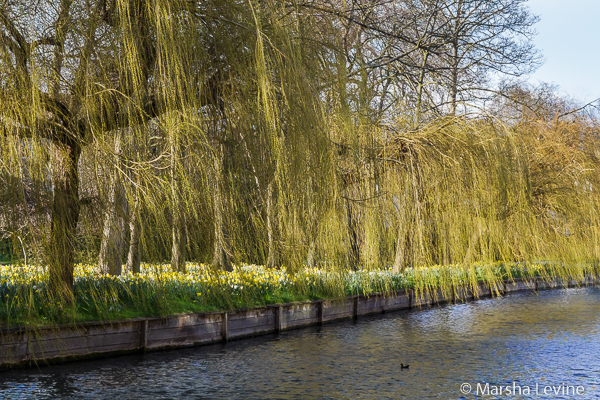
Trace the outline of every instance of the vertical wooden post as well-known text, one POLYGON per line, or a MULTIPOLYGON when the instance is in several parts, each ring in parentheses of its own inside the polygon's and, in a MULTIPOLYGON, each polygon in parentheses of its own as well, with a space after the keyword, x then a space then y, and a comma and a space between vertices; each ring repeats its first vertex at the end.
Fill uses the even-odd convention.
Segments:
POLYGON ((25 335, 27 340, 26 347, 25 360, 29 360, 34 358, 32 356, 30 359, 31 352, 30 348, 31 344, 31 336, 29 332, 30 331, 25 331, 24 334, 25 335))
POLYGON ((148 326, 148 320, 143 320, 142 322, 141 320, 140 335, 140 349, 144 351, 146 350, 147 346, 148 326))
POLYGON ((320 300, 317 304, 317 308, 318 324, 321 325, 322 325, 323 321, 323 306, 324 300, 320 300))
POLYGON ((353 318, 356 319, 358 318, 358 308, 359 296, 354 296, 353 309, 353 318))
POLYGON ((226 312, 225 311, 222 315, 222 331, 221 329, 222 338, 223 342, 228 342, 228 313, 226 312))
POLYGON ((277 305, 279 306, 275 306, 274 315, 275 313, 275 332, 277 333, 281 333, 282 329, 282 305, 277 305))

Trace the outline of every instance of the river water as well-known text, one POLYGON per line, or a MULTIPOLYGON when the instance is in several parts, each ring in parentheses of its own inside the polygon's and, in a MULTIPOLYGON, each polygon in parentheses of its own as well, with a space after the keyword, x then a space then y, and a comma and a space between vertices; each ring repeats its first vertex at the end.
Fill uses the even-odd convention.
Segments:
POLYGON ((127 356, 0 373, 0 398, 35 398, 164 399, 170 398, 285 399, 473 398, 477 395, 486 398, 600 398, 600 291, 595 287, 513 294, 500 298, 414 311, 391 313, 293 331, 218 345, 127 356), (410 369, 400 370, 400 363, 410 364, 410 369))

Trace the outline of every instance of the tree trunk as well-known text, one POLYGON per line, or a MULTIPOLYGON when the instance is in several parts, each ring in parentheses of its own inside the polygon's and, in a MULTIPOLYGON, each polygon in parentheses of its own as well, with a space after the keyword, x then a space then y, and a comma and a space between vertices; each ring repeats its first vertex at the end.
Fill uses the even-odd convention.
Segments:
POLYGON ((456 115, 457 102, 458 86, 458 71, 460 62, 459 59, 459 47, 460 27, 462 19, 462 1, 459 1, 457 10, 456 15, 454 35, 452 42, 452 53, 451 76, 451 114, 456 115))
POLYGON ((425 82, 426 69, 429 56, 429 51, 425 51, 423 55, 423 60, 420 69, 418 84, 417 89, 417 99, 415 121, 415 125, 414 129, 416 129, 420 126, 421 122, 422 108, 422 100, 425 82))
POLYGON ((395 254, 395 258, 393 268, 393 272, 397 274, 403 273, 406 267, 404 261, 405 247, 403 242, 405 238, 399 228, 398 233, 395 254))
POLYGON ((353 211, 351 202, 348 200, 346 200, 346 206, 348 222, 348 230, 350 245, 350 266, 353 270, 357 270, 360 258, 360 250, 358 232, 358 225, 353 211))
POLYGON ((178 214, 178 212, 175 212, 172 230, 172 256, 171 261, 172 269, 179 272, 184 273, 186 272, 186 239, 185 230, 181 223, 181 219, 178 214))
MULTIPOLYGON (((119 169, 115 167, 111 174, 107 208, 106 209, 103 230, 103 237, 99 257, 99 265, 101 273, 112 275, 121 275, 122 271, 122 255, 125 244, 125 224, 123 215, 127 207, 126 202, 126 198, 120 177, 119 169)), ((118 166, 120 161, 121 139, 118 133, 115 142, 115 161, 118 166)))
POLYGON ((136 196, 133 209, 132 210, 129 221, 130 239, 129 248, 126 266, 127 270, 133 273, 139 273, 140 271, 141 259, 139 251, 139 244, 141 233, 141 225, 139 219, 140 205, 139 194, 136 190, 136 196))
POLYGON ((179 144, 176 137, 172 134, 170 139, 171 149, 171 186, 172 208, 173 219, 172 224, 172 249, 171 266, 174 271, 186 273, 186 241, 185 228, 183 224, 184 219, 182 218, 181 189, 179 183, 179 179, 176 168, 177 168, 179 144))
POLYGON ((78 163, 81 152, 79 145, 62 145, 57 148, 56 156, 53 167, 53 181, 54 191, 52 211, 51 232, 48 262, 49 266, 49 290, 54 296, 67 302, 74 301, 73 281, 74 265, 74 254, 76 242, 76 230, 80 211, 80 207, 78 190, 79 186, 78 163))
POLYGON ((266 202, 267 210, 267 225, 268 243, 268 247, 267 266, 271 268, 279 265, 279 254, 276 243, 275 238, 275 226, 276 216, 275 207, 273 203, 273 182, 270 182, 267 188, 267 198, 266 202))
POLYGON ((213 188, 213 208, 215 235, 214 244, 213 267, 228 271, 233 270, 230 258, 230 252, 228 234, 225 222, 225 205, 223 189, 224 183, 224 175, 222 172, 222 167, 219 159, 214 155, 213 188))
POLYGON ((306 261, 307 266, 312 268, 316 266, 316 245, 314 241, 310 241, 307 257, 307 263, 306 261))
POLYGON ((458 84, 458 67, 459 69, 458 61, 459 63, 458 56, 458 44, 453 42, 453 63, 451 67, 452 79, 451 84, 451 115, 456 115, 457 102, 458 84))

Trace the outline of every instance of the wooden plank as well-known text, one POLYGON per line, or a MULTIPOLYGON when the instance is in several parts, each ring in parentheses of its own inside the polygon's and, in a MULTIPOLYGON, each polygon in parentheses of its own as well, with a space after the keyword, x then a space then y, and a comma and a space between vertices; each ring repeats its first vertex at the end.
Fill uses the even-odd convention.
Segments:
POLYGON ((51 347, 62 343, 72 343, 75 345, 83 340, 91 344, 101 342, 106 338, 110 340, 115 340, 124 335, 132 335, 137 336, 139 344, 139 321, 131 324, 113 325, 108 325, 104 327, 95 327, 87 329, 83 329, 75 328, 59 330, 42 330, 38 332, 34 331, 29 332, 30 341, 39 344, 41 350, 43 346, 51 347))
POLYGON ((575 287, 588 286, 589 284, 588 277, 586 276, 583 277, 574 279, 569 279, 569 287, 575 287))
POLYGON ((434 303, 432 297, 429 292, 421 290, 415 290, 414 295, 411 306, 413 308, 417 307, 420 308, 424 306, 429 306, 434 303))
POLYGON ((584 281, 585 285, 589 286, 597 284, 596 283, 596 277, 593 275, 586 275, 586 276, 584 281))
POLYGON ((322 301, 317 302, 297 303, 287 304, 282 307, 282 329, 289 329, 295 327, 312 325, 319 323, 319 302, 322 308, 322 301))
POLYGON ((220 336, 221 334, 222 326, 220 322, 216 323, 187 326, 176 328, 172 328, 166 327, 162 329, 154 329, 148 331, 147 346, 154 345, 158 342, 168 340, 173 337, 189 337, 193 340, 200 340, 205 336, 220 336))
POLYGON ((504 292, 505 287, 504 286, 504 282, 494 283, 490 284, 491 295, 494 296, 500 296, 505 293, 504 292))
POLYGON ((228 313, 226 312, 222 314, 221 325, 221 334, 222 340, 223 342, 227 342, 229 333, 228 328, 228 313))
POLYGON ((505 282, 505 292, 516 292, 521 291, 536 290, 536 281, 533 279, 513 279, 515 280, 505 282))
POLYGON ((317 303, 317 307, 318 323, 320 325, 322 325, 323 321, 323 300, 322 300, 317 303))
POLYGON ((478 282, 477 289, 475 293, 474 294, 476 298, 482 298, 489 297, 493 294, 490 287, 487 283, 483 282, 478 282))
POLYGON ((85 325, 71 325, 59 327, 43 328, 36 330, 26 330, 31 337, 39 338, 43 340, 47 339, 58 340, 62 339, 67 340, 71 338, 78 338, 84 336, 101 336, 124 332, 139 331, 139 320, 114 323, 115 322, 107 322, 103 324, 85 325))
POLYGON ((468 285, 466 286, 461 286, 455 289, 454 297, 454 301, 456 302, 461 301, 467 301, 473 299, 474 299, 474 294, 472 288, 468 285))
POLYGON ((147 350, 153 350, 171 348, 194 346, 205 344, 217 343, 223 341, 223 338, 220 332, 207 336, 206 335, 200 336, 196 335, 192 336, 176 336, 166 337, 162 339, 149 342, 147 346, 147 350))
POLYGON ((0 365, 13 364, 17 364, 27 360, 28 358, 28 338, 26 332, 17 332, 13 333, 7 333, 0 336, 0 365))
POLYGON ((366 297, 362 297, 359 301, 358 308, 358 315, 366 315, 380 313, 390 311, 406 309, 410 308, 409 294, 405 292, 399 292, 387 295, 383 294, 377 294, 366 297))
POLYGON ((411 307, 409 293, 405 291, 400 291, 402 292, 397 292, 394 296, 386 300, 384 307, 385 311, 392 311, 408 309, 411 307))
POLYGON ((230 312, 228 315, 228 334, 229 338, 237 338, 251 336, 255 335, 259 333, 271 332, 275 332, 275 310, 272 306, 267 308, 230 312))
POLYGON ((278 305, 275 309, 275 332, 277 333, 281 333, 282 329, 282 305, 278 305))
POLYGON ((351 318, 353 316, 354 308, 354 298, 349 298, 347 299, 339 299, 327 300, 323 302, 323 321, 329 321, 337 319, 347 318, 351 318))
POLYGON ((380 313, 384 312, 385 310, 383 306, 383 296, 379 295, 372 295, 370 296, 361 297, 358 301, 356 313, 358 317, 358 315, 366 315, 380 313))
POLYGON ((147 348, 148 340, 148 326, 149 324, 148 320, 145 320, 140 322, 140 348, 144 350, 147 348))
POLYGON ((165 318, 160 318, 148 319, 149 323, 149 332, 156 329, 175 328, 207 324, 211 324, 217 322, 221 322, 222 317, 222 313, 205 313, 201 314, 189 314, 173 316, 165 318))
POLYGON ((124 324, 106 324, 106 326, 94 325, 88 326, 84 329, 71 327, 61 330, 55 329, 51 330, 43 329, 36 331, 30 331, 22 335, 18 348, 10 343, 15 341, 3 334, 0 349, 3 358, 16 358, 20 361, 42 359, 49 359, 73 354, 74 355, 108 351, 112 348, 116 350, 129 350, 139 348, 139 329, 131 329, 140 322, 133 322, 124 324), (27 335, 29 341, 27 345, 27 335))
POLYGON ((207 314, 202 314, 175 316, 164 319, 154 319, 148 321, 147 344, 147 349, 155 349, 168 347, 172 347, 178 345, 184 346, 205 343, 211 343, 222 340, 223 317, 222 314, 211 313, 207 314))
POLYGON ((267 308, 239 311, 232 311, 228 313, 228 328, 230 332, 239 329, 244 329, 249 326, 260 326, 267 325, 273 327, 275 320, 275 314, 274 307, 269 307, 267 308))
POLYGON ((256 336, 264 334, 274 333, 275 331, 272 325, 268 326, 265 325, 261 326, 250 326, 243 329, 239 329, 234 332, 229 332, 229 339, 238 339, 256 336))
POLYGON ((553 279, 549 279, 539 278, 537 280, 537 290, 541 290, 556 289, 559 285, 557 281, 553 279))
POLYGON ((137 350, 137 346, 132 348, 130 341, 126 343, 107 343, 103 345, 98 345, 87 347, 70 348, 69 350, 57 348, 51 351, 45 351, 31 352, 28 357, 28 360, 33 361, 46 361, 59 358, 78 356, 83 356, 93 354, 98 354, 106 352, 125 351, 137 350))
POLYGON ((556 284, 557 282, 557 287, 565 288, 569 287, 569 279, 565 279, 557 277, 556 279, 555 277, 556 284))
POLYGON ((139 348, 139 330, 127 332, 117 332, 105 335, 86 335, 84 332, 80 337, 58 338, 51 336, 34 338, 30 338, 31 342, 29 348, 29 358, 46 358, 65 355, 78 354, 84 354, 99 351, 103 351, 108 347, 113 346, 117 350, 131 350, 139 348))
POLYGON ((453 297, 451 293, 445 293, 442 289, 438 289, 429 294, 431 295, 433 305, 434 304, 442 304, 447 303, 452 301, 452 297, 453 297))

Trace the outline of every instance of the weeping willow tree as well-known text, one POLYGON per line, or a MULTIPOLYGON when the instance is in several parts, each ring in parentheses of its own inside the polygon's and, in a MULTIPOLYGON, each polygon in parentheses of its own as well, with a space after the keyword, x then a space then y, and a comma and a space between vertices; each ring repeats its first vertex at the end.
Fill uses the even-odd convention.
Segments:
POLYGON ((383 186, 389 193, 389 199, 379 206, 387 231, 385 246, 395 271, 402 272, 406 267, 439 264, 460 264, 471 267, 475 262, 517 261, 529 262, 542 260, 571 263, 596 263, 600 255, 597 245, 599 197, 595 191, 598 180, 597 128, 582 122, 526 121, 510 126, 483 119, 454 118, 429 126, 416 133, 394 135, 383 141, 379 157, 383 174, 383 186))
POLYGON ((320 111, 313 84, 318 68, 312 46, 303 43, 302 15, 288 11, 278 2, 228 1, 200 2, 147 0, 83 2, 66 0, 61 2, 11 2, 0 6, 0 54, 3 62, 0 73, 3 192, 3 223, 8 227, 26 221, 33 242, 43 243, 40 259, 49 266, 51 290, 68 299, 72 294, 75 251, 100 235, 99 259, 101 271, 119 275, 128 239, 127 268, 139 270, 140 246, 149 254, 171 254, 173 269, 184 271, 186 254, 203 257, 211 245, 214 266, 229 269, 233 260, 279 261, 279 254, 295 254, 296 248, 316 239, 315 223, 306 233, 302 225, 324 209, 321 187, 331 165, 320 111), (213 231, 211 240, 197 238, 213 231))
POLYGON ((398 273, 411 266, 503 260, 598 261, 598 182, 597 126, 574 117, 567 123, 557 118, 524 118, 509 123, 479 116, 424 118, 433 122, 415 131, 410 106, 388 102, 379 89, 402 85, 371 73, 366 49, 359 39, 362 33, 349 19, 289 1, 221 0, 198 1, 160 0, 33 1, 19 0, 0 5, 0 230, 12 239, 12 253, 49 266, 51 291, 68 301, 72 299, 74 262, 84 260, 98 262, 100 272, 117 275, 125 268, 138 273, 141 261, 170 261, 173 269, 184 273, 187 259, 211 263, 217 269, 231 269, 234 263, 249 262, 297 269, 305 265, 342 269, 357 269, 392 265, 398 273), (338 34, 343 24, 348 35, 338 34))

